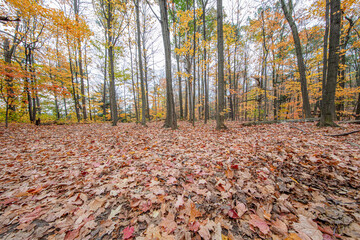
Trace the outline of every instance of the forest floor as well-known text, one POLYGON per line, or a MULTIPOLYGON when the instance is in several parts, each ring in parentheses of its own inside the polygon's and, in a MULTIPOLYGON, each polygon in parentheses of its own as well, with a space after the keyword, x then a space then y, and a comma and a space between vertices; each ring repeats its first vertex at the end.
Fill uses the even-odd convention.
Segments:
POLYGON ((313 123, 288 123, 243 127, 240 122, 227 123, 229 130, 219 132, 214 129, 214 122, 206 126, 198 122, 195 128, 186 122, 181 122, 178 130, 163 129, 161 123, 150 123, 147 128, 134 124, 118 124, 117 128, 106 124, 86 124, 37 126, 24 124, 11 124, 8 130, 0 126, 0 239, 213 239, 217 240, 236 239, 360 239, 360 132, 345 136, 333 137, 327 135, 354 131, 359 129, 359 125, 342 123, 341 128, 319 128, 313 123))

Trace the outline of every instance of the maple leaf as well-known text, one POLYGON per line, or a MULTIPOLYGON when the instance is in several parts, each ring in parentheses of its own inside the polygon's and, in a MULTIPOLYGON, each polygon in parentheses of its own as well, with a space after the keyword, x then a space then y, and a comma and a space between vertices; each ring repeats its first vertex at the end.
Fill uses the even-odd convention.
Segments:
POLYGON ((188 202, 187 209, 187 213, 190 217, 189 222, 194 222, 196 219, 196 217, 201 217, 202 215, 200 211, 198 210, 197 209, 195 203, 190 200, 188 202))
POLYGON ((134 228, 132 225, 131 227, 129 226, 127 227, 123 230, 123 238, 124 240, 129 239, 133 237, 134 228))
POLYGON ((252 226, 256 227, 265 235, 269 233, 270 229, 266 222, 257 215, 253 214, 251 214, 250 217, 251 218, 249 222, 252 226))
POLYGON ((171 233, 172 232, 177 228, 177 224, 174 220, 175 216, 173 215, 175 214, 169 213, 166 218, 163 218, 163 219, 159 226, 164 227, 164 229, 165 229, 167 233, 171 233))

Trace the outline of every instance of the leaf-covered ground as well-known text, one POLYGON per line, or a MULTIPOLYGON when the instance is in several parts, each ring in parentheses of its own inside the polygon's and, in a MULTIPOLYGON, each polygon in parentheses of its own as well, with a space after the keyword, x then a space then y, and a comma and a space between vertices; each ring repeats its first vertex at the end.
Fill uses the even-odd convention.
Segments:
POLYGON ((228 123, 230 130, 217 132, 212 124, 206 126, 199 124, 194 128, 188 123, 182 121, 178 130, 174 131, 161 128, 161 123, 150 123, 148 129, 134 124, 119 124, 116 128, 106 124, 86 124, 59 126, 11 125, 9 129, 0 128, 0 239, 7 239, 230 239, 360 239, 360 133, 337 137, 324 136, 331 134, 358 130, 358 125, 343 124, 341 128, 317 128, 314 123, 290 123, 245 127, 238 123, 228 123))

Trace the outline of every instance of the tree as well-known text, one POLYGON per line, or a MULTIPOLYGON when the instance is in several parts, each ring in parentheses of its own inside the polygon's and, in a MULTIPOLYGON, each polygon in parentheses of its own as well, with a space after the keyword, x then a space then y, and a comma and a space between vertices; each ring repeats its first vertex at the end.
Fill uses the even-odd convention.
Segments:
POLYGON ((142 49, 141 44, 141 40, 140 23, 139 4, 139 0, 136 0, 135 6, 136 10, 136 16, 137 34, 138 54, 139 67, 138 71, 140 72, 140 76, 141 94, 142 107, 141 124, 144 126, 146 126, 146 98, 144 81, 143 70, 142 58, 141 49, 142 49))
MULTIPOLYGON (((83 111, 83 117, 85 121, 87 119, 86 104, 85 90, 84 77, 83 62, 82 55, 81 42, 83 37, 80 35, 78 36, 77 37, 77 41, 78 61, 78 65, 80 77, 81 91, 81 103, 82 103, 81 107, 83 111)), ((80 0, 74 0, 74 8, 75 20, 78 25, 80 20, 79 17, 79 12, 80 0)))
POLYGON ((339 69, 339 48, 340 44, 341 22, 341 0, 330 0, 330 25, 329 48, 329 55, 327 73, 325 87, 322 98, 323 103, 321 109, 321 116, 319 126, 338 126, 334 123, 335 115, 333 109, 335 109, 335 95, 337 82, 337 78, 339 69))
POLYGON ((172 84, 171 61, 170 35, 169 30, 168 21, 167 0, 159 0, 161 19, 161 25, 165 54, 166 76, 166 118, 164 127, 168 128, 177 129, 177 124, 174 99, 172 84))
POLYGON ((225 124, 224 123, 224 104, 225 87, 224 72, 224 48, 223 25, 223 17, 222 4, 222 0, 217 0, 217 38, 218 60, 218 77, 217 94, 218 92, 217 99, 217 105, 216 120, 217 124, 216 129, 220 130, 221 129, 225 129, 227 128, 225 124))
POLYGON ((285 4, 285 0, 280 0, 283 11, 286 19, 291 29, 294 41, 297 59, 298 69, 300 75, 300 79, 302 96, 303 106, 303 110, 305 114, 305 118, 310 118, 311 116, 310 102, 309 101, 307 85, 306 72, 306 67, 305 65, 303 56, 301 43, 297 27, 295 22, 292 16, 293 6, 292 0, 289 0, 289 1, 287 5, 285 4))

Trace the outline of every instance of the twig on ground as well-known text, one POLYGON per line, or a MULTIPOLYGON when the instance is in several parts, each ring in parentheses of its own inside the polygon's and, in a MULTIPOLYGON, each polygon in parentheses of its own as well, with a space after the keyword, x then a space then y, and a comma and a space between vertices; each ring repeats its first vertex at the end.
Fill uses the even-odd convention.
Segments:
POLYGON ((323 135, 326 136, 336 137, 339 136, 345 136, 359 132, 360 132, 360 130, 358 130, 354 131, 345 133, 338 134, 328 135, 323 135))
POLYGON ((295 126, 290 126, 290 128, 293 128, 298 130, 304 133, 305 134, 307 134, 307 132, 295 126))

